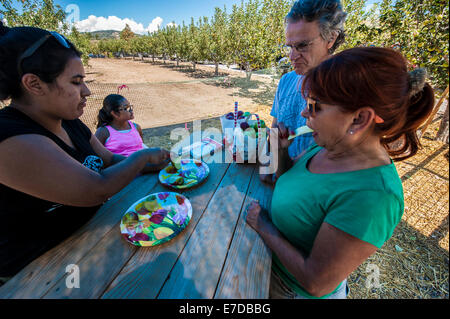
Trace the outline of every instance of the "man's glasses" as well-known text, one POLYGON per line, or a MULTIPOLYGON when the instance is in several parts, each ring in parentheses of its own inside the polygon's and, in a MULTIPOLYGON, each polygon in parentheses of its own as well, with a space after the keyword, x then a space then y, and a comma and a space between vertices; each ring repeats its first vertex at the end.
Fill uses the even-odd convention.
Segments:
POLYGON ((52 37, 57 40, 59 44, 68 49, 70 49, 71 45, 69 41, 63 36, 56 32, 50 30, 49 34, 46 35, 38 40, 22 53, 18 60, 18 65, 17 67, 19 75, 20 76, 24 75, 23 74, 22 66, 23 60, 27 58, 32 56, 47 40, 52 37))
POLYGON ((303 53, 309 51, 310 48, 315 40, 320 37, 320 35, 309 41, 303 41, 293 45, 284 45, 283 48, 284 51, 288 56, 293 49, 299 53, 303 53))
POLYGON ((119 113, 121 111, 133 112, 133 105, 127 105, 129 106, 125 106, 118 109, 119 113))

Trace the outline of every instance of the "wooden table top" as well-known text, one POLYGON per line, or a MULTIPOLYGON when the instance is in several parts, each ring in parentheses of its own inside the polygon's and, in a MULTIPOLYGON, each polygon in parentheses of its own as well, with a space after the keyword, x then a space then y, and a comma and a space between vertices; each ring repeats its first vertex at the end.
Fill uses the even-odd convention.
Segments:
POLYGON ((140 176, 103 205, 92 219, 71 237, 30 264, 0 288, 0 298, 73 298, 77 299, 94 298, 142 298, 181 299, 187 298, 204 299, 220 298, 259 299, 268 298, 271 263, 271 253, 259 236, 245 221, 245 208, 253 200, 258 199, 264 207, 270 207, 273 188, 260 182, 256 165, 220 163, 211 163, 209 176, 205 182, 198 187, 178 192, 188 197, 193 209, 192 218, 186 229, 169 242, 153 247, 136 247, 127 242, 120 234, 120 219, 130 206, 141 198, 153 193, 168 191, 158 180, 158 173, 140 176), (79 289, 66 284, 71 276, 70 265, 76 265, 79 270, 79 289))

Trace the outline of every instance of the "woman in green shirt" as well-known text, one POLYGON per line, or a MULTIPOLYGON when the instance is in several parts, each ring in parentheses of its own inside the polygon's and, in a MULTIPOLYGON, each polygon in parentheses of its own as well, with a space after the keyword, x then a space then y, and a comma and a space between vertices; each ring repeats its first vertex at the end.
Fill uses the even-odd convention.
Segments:
MULTIPOLYGON (((434 95, 431 86, 425 82, 425 72, 420 69, 409 73, 405 59, 395 50, 371 47, 346 50, 325 61, 307 73, 302 88, 302 93, 307 100, 307 108, 301 112, 313 132, 315 143, 289 167, 279 166, 277 173, 279 177, 274 190, 270 214, 255 201, 248 208, 247 221, 260 235, 273 252, 273 261, 270 298, 346 298, 346 278, 351 273, 390 238, 403 213, 404 205, 402 184, 393 162, 413 156, 420 146, 416 131, 431 113, 434 103, 434 95)), ((280 123, 278 131, 273 130, 278 139, 279 163, 283 163, 290 143, 286 128, 280 123)))

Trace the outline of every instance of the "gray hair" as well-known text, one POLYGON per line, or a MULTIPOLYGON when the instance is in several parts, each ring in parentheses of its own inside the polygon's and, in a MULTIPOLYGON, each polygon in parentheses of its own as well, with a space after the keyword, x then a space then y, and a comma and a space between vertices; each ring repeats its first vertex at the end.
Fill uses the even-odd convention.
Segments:
POLYGON ((323 39, 328 41, 332 39, 333 33, 337 33, 337 37, 333 46, 329 51, 330 55, 344 42, 345 38, 344 24, 347 14, 343 10, 340 0, 296 0, 294 3, 290 11, 285 19, 287 23, 294 23, 303 20, 309 22, 318 21, 321 35, 323 39))

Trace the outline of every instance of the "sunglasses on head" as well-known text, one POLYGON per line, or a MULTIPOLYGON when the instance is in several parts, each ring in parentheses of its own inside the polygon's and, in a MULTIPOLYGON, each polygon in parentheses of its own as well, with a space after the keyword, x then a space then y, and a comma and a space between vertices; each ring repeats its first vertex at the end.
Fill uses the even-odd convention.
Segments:
POLYGON ((69 41, 63 36, 58 33, 53 31, 49 31, 49 34, 46 35, 41 38, 34 43, 26 50, 22 54, 19 58, 18 61, 18 65, 17 67, 19 75, 22 76, 23 74, 22 66, 23 60, 27 58, 32 56, 47 40, 52 37, 57 40, 59 44, 68 49, 70 49, 71 45, 69 41))

